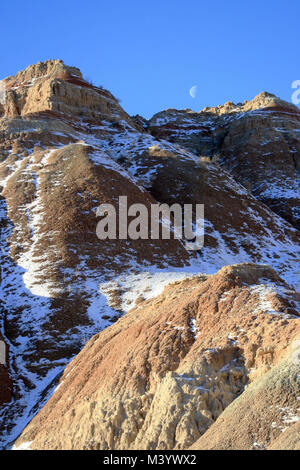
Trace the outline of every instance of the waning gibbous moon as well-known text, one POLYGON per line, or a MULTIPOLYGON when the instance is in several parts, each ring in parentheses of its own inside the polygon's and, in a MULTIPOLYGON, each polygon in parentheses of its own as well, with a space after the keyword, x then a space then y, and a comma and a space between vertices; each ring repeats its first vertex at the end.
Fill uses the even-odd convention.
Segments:
POLYGON ((189 92, 191 97, 194 98, 196 97, 197 90, 197 86, 196 85, 192 87, 191 88, 189 92))

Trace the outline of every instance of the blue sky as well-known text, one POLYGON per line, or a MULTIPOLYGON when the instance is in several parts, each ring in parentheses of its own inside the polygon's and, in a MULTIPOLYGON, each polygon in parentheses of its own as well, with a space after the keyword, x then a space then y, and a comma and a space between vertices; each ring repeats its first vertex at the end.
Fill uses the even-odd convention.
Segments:
POLYGON ((167 108, 191 108, 197 111, 206 106, 218 105, 230 100, 237 102, 252 98, 261 91, 269 91, 290 102, 292 93, 291 82, 300 79, 299 56, 300 0, 217 0, 213 1, 191 0, 114 0, 107 1, 97 0, 42 0, 16 0, 12 2, 1 2, 1 19, 0 78, 11 75, 33 63, 49 59, 61 58, 69 65, 77 65, 86 77, 92 79, 95 84, 102 85, 118 97, 127 112, 151 117, 154 113, 167 108), (189 89, 197 84, 197 96, 193 99, 189 94, 189 89))

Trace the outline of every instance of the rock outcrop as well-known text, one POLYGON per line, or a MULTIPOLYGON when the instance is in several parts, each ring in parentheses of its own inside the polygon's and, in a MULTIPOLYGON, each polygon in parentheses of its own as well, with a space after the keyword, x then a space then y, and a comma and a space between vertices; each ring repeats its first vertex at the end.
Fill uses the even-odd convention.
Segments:
POLYGON ((300 146, 299 126, 300 122, 300 110, 296 106, 281 100, 273 95, 263 92, 251 101, 235 105, 231 102, 215 108, 206 108, 198 113, 188 110, 170 110, 157 113, 148 123, 149 130, 154 136, 178 143, 186 147, 204 160, 212 161, 227 169, 248 191, 282 217, 299 229, 300 225, 300 162, 299 158, 300 146))
MULTIPOLYGON (((270 267, 247 264, 223 267, 215 276, 199 276, 169 285, 159 297, 140 304, 129 312, 114 325, 94 337, 66 369, 56 391, 42 411, 33 419, 16 443, 17 447, 28 441, 31 449, 186 449, 208 430, 219 416, 239 402, 249 396, 252 385, 246 387, 248 383, 256 382, 286 355, 290 344, 300 331, 300 313, 297 307, 297 294, 284 283, 270 267)), ((296 413, 297 382, 293 383, 293 394, 289 393, 288 382, 281 398, 281 404, 291 394, 294 400, 292 412, 296 413)), ((291 383, 297 370, 294 366, 290 379, 291 383)), ((241 408, 241 417, 245 409, 241 408)))
POLYGON ((55 60, 36 64, 19 73, 13 77, 9 77, 3 80, 6 92, 6 101, 2 110, 3 117, 12 118, 19 116, 26 117, 26 116, 53 117, 75 120, 82 118, 91 121, 99 119, 99 115, 103 118, 116 121, 123 119, 129 122, 133 122, 120 106, 111 93, 104 89, 93 85, 83 78, 79 69, 67 66, 61 61, 55 60))
POLYGON ((299 391, 300 387, 299 364, 293 364, 290 354, 259 380, 248 386, 241 396, 232 403, 228 407, 206 433, 190 449, 221 450, 264 450, 269 449, 278 450, 283 449, 300 450, 299 418, 299 391))

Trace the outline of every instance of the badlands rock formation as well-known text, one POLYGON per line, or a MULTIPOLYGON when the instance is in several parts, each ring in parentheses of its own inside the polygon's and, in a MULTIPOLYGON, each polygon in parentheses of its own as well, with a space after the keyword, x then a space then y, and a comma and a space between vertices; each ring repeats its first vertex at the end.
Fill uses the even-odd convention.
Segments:
MULTIPOLYGON (((289 346, 300 331, 300 316, 296 310, 297 294, 282 281, 271 268, 249 264, 223 267, 216 275, 200 276, 170 284, 159 297, 147 301, 130 311, 114 325, 92 338, 85 348, 67 367, 55 393, 46 405, 25 430, 16 445, 29 441, 31 449, 188 449, 202 434, 211 436, 212 423, 235 405, 239 413, 233 411, 234 419, 230 416, 221 428, 220 437, 231 436, 232 447, 239 447, 242 436, 237 424, 244 429, 242 417, 250 403, 256 407, 257 417, 268 402, 278 412, 271 414, 273 422, 280 413, 280 405, 286 406, 293 416, 297 416, 297 398, 300 383, 296 366, 288 370, 288 382, 278 390, 270 383, 267 390, 262 386, 257 390, 257 396, 265 392, 266 396, 258 405, 251 394, 251 385, 243 392, 249 382, 256 384, 259 378, 271 369, 277 382, 282 383, 273 366, 287 353, 289 346), (272 393, 282 400, 269 401, 272 393), (234 431, 228 433, 228 423, 234 431)), ((272 427, 272 435, 279 436, 281 421, 272 427)), ((285 370, 280 365, 279 372, 285 377, 285 370)), ((264 445, 269 437, 265 431, 264 445)), ((207 440, 211 446, 213 441, 209 436, 207 440)), ((261 444, 261 434, 256 437, 261 444)))
POLYGON ((60 61, 46 61, 1 81, 5 91, 0 107, 0 216, 1 240, 0 333, 7 346, 7 364, 0 368, 0 448, 9 448, 38 411, 47 403, 17 442, 34 441, 33 448, 184 448, 194 444, 250 381, 257 380, 285 355, 296 334, 298 317, 296 289, 300 286, 298 217, 299 189, 299 110, 293 106, 265 93, 242 105, 229 104, 199 112, 169 110, 158 114, 148 121, 139 116, 129 117, 111 93, 86 81, 79 70, 60 61), (97 209, 102 202, 118 205, 119 196, 128 196, 128 204, 142 203, 149 208, 154 203, 205 204, 205 239, 203 249, 188 252, 180 240, 99 240, 96 235, 97 209), (60 405, 66 410, 66 423, 74 420, 74 427, 59 442, 53 418, 57 421, 60 405), (79 376, 72 374, 70 361, 82 350, 73 362, 80 361, 79 376), (75 393, 68 398, 64 390, 67 379, 72 381, 75 393), (49 432, 49 437, 37 432, 37 424, 41 418, 49 432), (108 383, 100 385, 93 375, 94 366, 108 383), (103 361, 101 347, 107 347, 111 363, 103 361), (245 339, 237 338, 239 328, 245 329, 245 339), (64 378, 57 392, 52 394, 62 374, 64 378), (107 425, 99 425, 98 412, 107 425), (109 398, 113 389, 118 403, 109 398), (62 392, 63 398, 58 406, 57 398, 62 392))
POLYGON ((300 117, 300 110, 296 106, 281 100, 273 95, 263 92, 251 101, 235 105, 231 102, 215 108, 206 108, 198 113, 188 110, 183 111, 173 110, 164 111, 157 114, 149 121, 149 129, 154 136, 163 138, 173 142, 179 142, 197 155, 219 163, 222 167, 227 169, 247 190, 277 213, 299 229, 300 225, 300 202, 299 198, 300 170, 300 137, 299 133, 300 117))

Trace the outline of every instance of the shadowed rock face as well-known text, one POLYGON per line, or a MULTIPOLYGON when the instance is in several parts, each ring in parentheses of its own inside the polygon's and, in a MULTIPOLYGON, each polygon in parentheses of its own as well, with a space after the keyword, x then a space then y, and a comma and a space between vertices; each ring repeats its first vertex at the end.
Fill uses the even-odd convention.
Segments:
POLYGON ((248 386, 241 396, 234 401, 222 414, 206 433, 190 449, 215 450, 230 450, 234 449, 245 450, 278 450, 282 449, 289 450, 300 450, 299 419, 299 391, 300 385, 299 366, 292 363, 291 358, 287 357, 260 379, 248 386))
MULTIPOLYGON (((1 395, 7 400, 13 397, 9 404, 0 408, 0 447, 9 447, 26 425, 49 398, 66 366, 93 336, 113 324, 125 312, 138 305, 157 296, 170 281, 179 281, 193 274, 213 274, 226 265, 238 263, 258 263, 271 265, 290 286, 292 298, 299 279, 299 232, 289 223, 260 201, 260 195, 240 185, 244 180, 227 165, 231 144, 235 155, 248 147, 248 135, 255 131, 267 136, 266 120, 283 104, 278 98, 264 94, 238 108, 229 103, 221 108, 195 113, 174 110, 161 113, 167 124, 154 117, 149 123, 139 116, 131 119, 111 93, 86 81, 77 68, 67 66, 61 61, 47 61, 30 67, 3 81, 6 90, 4 104, 0 104, 0 212, 1 244, 0 331, 9 347, 9 362, 4 370, 1 395), (205 244, 199 252, 187 251, 179 240, 99 240, 96 235, 96 209, 102 203, 116 204, 121 195, 128 196, 128 204, 141 203, 148 208, 154 203, 205 204, 205 244), (220 146, 225 150, 219 158, 204 158, 197 155, 215 155, 220 146), (235 127, 244 122, 245 143, 235 127), (192 133, 186 132, 191 118, 196 126, 192 133), (171 136, 170 121, 176 132, 171 136)), ((105 433, 96 443, 105 447, 183 447, 194 442, 237 395, 250 375, 234 372, 236 379, 222 379, 218 391, 218 403, 204 405, 199 397, 199 405, 210 413, 198 413, 191 435, 184 424, 181 438, 161 437, 149 437, 158 422, 148 421, 144 415, 134 418, 138 424, 126 422, 124 438, 118 435, 116 423, 109 438, 105 433), (143 423, 143 434, 151 433, 143 441, 139 423, 143 423)), ((173 372, 192 348, 193 337, 175 328, 177 349, 172 353, 173 335, 168 339, 164 356, 170 355, 165 371, 173 372)), ((132 379, 124 376, 124 381, 147 398, 145 410, 153 401, 148 396, 148 366, 146 361, 139 373, 132 372, 132 379)), ((237 356, 230 340, 228 353, 220 351, 221 359, 203 366, 212 377, 218 371, 217 364, 238 358, 238 367, 249 368, 246 357, 237 356)), ((146 343, 148 350, 158 351, 159 333, 154 324, 146 343)), ((289 131, 298 124, 295 108, 290 105, 288 112, 279 112, 280 119, 290 119, 289 131)), ((283 132, 272 123, 272 140, 281 148, 283 132)), ((292 305, 285 305, 278 303, 279 312, 294 315, 292 305)), ((118 364, 118 348, 111 347, 113 360, 118 364)), ((163 387, 172 387, 178 381, 170 377, 163 387)), ((172 425, 176 429, 181 417, 179 411, 172 425)), ((283 172, 282 187, 286 184, 288 174, 283 172)), ((133 395, 133 403, 140 403, 140 396, 133 395)), ((92 446, 89 429, 86 445, 92 446)), ((214 305, 209 303, 209 311, 216 313, 214 305)), ((66 445, 75 446, 71 437, 66 445)), ((213 339, 208 335, 206 348, 213 339)), ((286 173, 290 164, 287 155, 286 173)), ((112 403, 111 414, 116 413, 112 403)))
POLYGON ((30 447, 34 449, 177 449, 187 448, 206 432, 227 406, 241 394, 248 396, 250 392, 243 390, 248 383, 260 384, 260 377, 272 368, 286 353, 290 344, 300 331, 300 317, 295 309, 297 296, 277 275, 272 269, 251 264, 223 267, 216 275, 194 277, 168 286, 159 297, 140 304, 129 312, 113 326, 92 338, 85 348, 67 367, 57 390, 42 411, 36 416, 17 441, 16 447, 31 441, 30 447))

